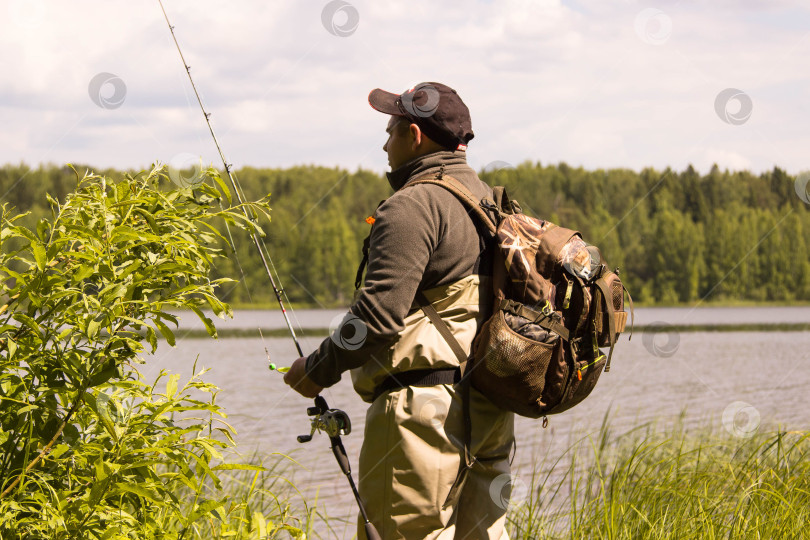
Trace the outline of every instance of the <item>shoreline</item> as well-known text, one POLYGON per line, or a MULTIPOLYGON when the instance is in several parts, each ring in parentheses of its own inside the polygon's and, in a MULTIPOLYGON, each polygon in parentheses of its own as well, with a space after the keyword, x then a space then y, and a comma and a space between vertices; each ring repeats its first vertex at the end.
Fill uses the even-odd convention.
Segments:
MULTIPOLYGON (((708 324, 674 325, 664 324, 636 325, 632 330, 632 334, 654 332, 652 333, 668 332, 690 333, 697 332, 810 332, 810 323, 732 323, 730 324, 708 324)), ((246 338, 259 337, 259 330, 263 336, 276 338, 289 336, 289 330, 285 328, 218 328, 217 337, 223 339, 246 338)), ((203 329, 190 329, 185 331, 179 330, 175 331, 176 339, 190 339, 209 338, 207 331, 203 329)), ((329 328, 303 328, 295 330, 298 337, 327 337, 330 333, 329 328)), ((631 335, 631 331, 627 330, 622 335, 631 335)))
MULTIPOLYGON (((662 304, 638 302, 634 302, 634 308, 731 308, 795 307, 810 307, 810 302, 799 301, 793 302, 778 302, 741 300, 737 301, 701 302, 698 307, 693 303, 662 304)), ((281 311, 277 302, 243 303, 238 302, 229 304, 233 310, 257 311, 259 310, 281 311)), ((297 310, 313 310, 317 309, 334 310, 348 310, 349 306, 345 305, 329 306, 324 306, 316 304, 301 303, 285 304, 286 311, 297 310)))

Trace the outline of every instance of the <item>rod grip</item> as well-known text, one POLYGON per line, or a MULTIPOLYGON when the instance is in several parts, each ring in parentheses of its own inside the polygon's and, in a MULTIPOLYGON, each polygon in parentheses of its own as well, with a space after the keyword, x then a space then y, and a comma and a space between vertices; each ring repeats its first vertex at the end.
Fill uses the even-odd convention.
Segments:
POLYGON ((368 540, 382 540, 373 524, 368 521, 365 525, 365 533, 368 540))
POLYGON ((350 463, 347 454, 340 438, 336 437, 331 440, 332 444, 332 450, 342 470, 345 475, 350 475, 351 473, 350 463))

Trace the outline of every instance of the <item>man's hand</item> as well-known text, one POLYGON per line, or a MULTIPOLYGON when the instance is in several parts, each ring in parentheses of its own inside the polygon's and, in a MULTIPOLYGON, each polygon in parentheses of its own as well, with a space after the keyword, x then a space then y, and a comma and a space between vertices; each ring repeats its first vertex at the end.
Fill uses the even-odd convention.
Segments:
POLYGON ((284 376, 284 382, 290 386, 304 397, 313 398, 320 394, 323 388, 311 380, 306 373, 306 357, 300 357, 292 364, 289 370, 284 376))

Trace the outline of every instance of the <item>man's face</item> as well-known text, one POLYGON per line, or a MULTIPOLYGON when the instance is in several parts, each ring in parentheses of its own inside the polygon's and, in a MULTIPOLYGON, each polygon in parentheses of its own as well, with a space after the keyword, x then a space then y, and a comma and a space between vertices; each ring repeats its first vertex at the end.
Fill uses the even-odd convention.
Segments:
POLYGON ((406 118, 399 116, 391 116, 386 129, 388 138, 382 149, 388 154, 388 162, 392 171, 414 158, 413 142, 409 127, 410 123, 406 118))

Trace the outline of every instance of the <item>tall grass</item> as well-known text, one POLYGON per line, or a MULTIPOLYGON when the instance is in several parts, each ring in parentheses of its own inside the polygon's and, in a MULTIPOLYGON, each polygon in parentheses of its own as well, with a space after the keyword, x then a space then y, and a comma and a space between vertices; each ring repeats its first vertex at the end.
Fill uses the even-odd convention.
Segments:
POLYGON ((723 431, 706 428, 686 430, 681 422, 667 429, 648 424, 624 434, 614 434, 606 419, 597 435, 575 442, 557 462, 535 469, 527 498, 511 509, 509 516, 510 537, 514 539, 739 539, 810 538, 810 432, 762 432, 750 438, 739 438, 723 431))
MULTIPOLYGON (((203 496, 220 503, 211 517, 191 527, 190 534, 185 536, 191 540, 218 540, 223 539, 240 540, 301 539, 313 537, 313 526, 317 501, 309 502, 293 483, 292 479, 296 464, 290 457, 276 453, 265 455, 255 452, 249 456, 233 459, 244 462, 236 466, 220 465, 217 469, 219 482, 207 481, 203 496)), ((197 496, 192 492, 178 493, 180 499, 197 496)))

